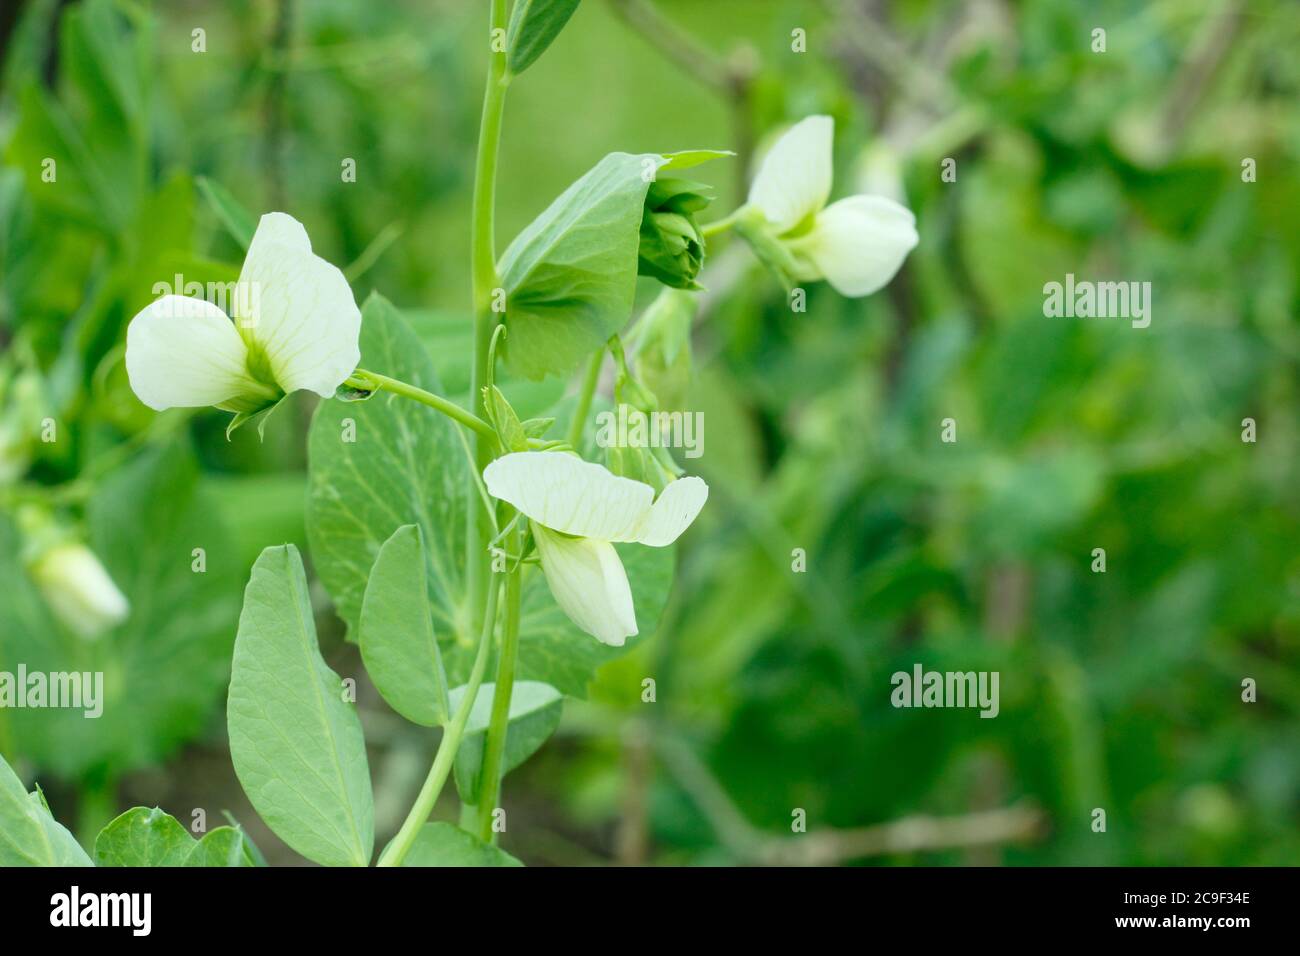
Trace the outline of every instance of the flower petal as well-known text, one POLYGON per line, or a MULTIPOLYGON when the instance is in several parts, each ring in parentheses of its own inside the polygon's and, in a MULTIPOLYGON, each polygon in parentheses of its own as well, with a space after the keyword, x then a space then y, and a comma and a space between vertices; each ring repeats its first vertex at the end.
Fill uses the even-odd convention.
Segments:
POLYGON ((359 341, 361 318, 350 286, 340 270, 311 252, 310 242, 302 225, 282 212, 262 216, 240 276, 240 291, 235 312, 241 328, 265 351, 276 383, 286 392, 307 389, 328 398, 355 369, 360 360, 359 341))
POLYGON ((820 213, 812 233, 789 244, 798 259, 808 261, 841 295, 859 297, 871 294, 889 282, 900 268, 906 256, 918 242, 914 216, 908 209, 890 199, 877 196, 854 196, 835 203, 820 213))
POLYGON ((699 514, 708 497, 708 485, 697 476, 688 476, 669 483, 663 490, 648 513, 637 540, 649 546, 664 547, 672 544, 691 524, 699 514))
POLYGON ((266 254, 262 247, 274 244, 289 246, 301 252, 311 253, 310 240, 304 226, 292 216, 279 212, 272 212, 263 215, 260 219, 245 259, 261 258, 266 254))
POLYGON ((156 410, 178 407, 200 407, 220 404, 243 394, 265 390, 251 380, 246 370, 247 349, 234 325, 220 308, 203 300, 169 294, 150 304, 132 319, 127 330, 126 366, 131 387, 143 403, 156 410))
POLYGON ((613 474, 601 466, 562 452, 512 452, 495 460, 484 471, 484 479, 490 494, 511 504, 534 521, 560 532, 608 541, 634 541, 653 503, 654 489, 649 485, 613 474))
POLYGON ((605 541, 560 535, 535 522, 533 528, 544 573, 555 600, 574 624, 603 643, 613 646, 623 646, 626 637, 638 634, 630 588, 624 567, 613 545, 605 541))
POLYGON ((833 172, 833 146, 834 120, 828 116, 811 116, 794 125, 767 153, 751 186, 748 203, 760 208, 779 234, 790 230, 824 207, 831 191, 833 172))

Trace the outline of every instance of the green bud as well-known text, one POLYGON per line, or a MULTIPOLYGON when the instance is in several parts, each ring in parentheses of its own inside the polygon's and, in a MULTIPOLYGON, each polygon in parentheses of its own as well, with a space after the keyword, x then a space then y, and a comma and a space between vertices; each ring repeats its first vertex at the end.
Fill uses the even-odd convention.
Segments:
POLYGON ((129 613, 129 604, 96 554, 68 528, 59 524, 49 510, 29 504, 18 511, 17 522, 23 537, 22 556, 28 574, 55 618, 81 637, 94 638, 122 622, 129 613))
POLYGON ((605 449, 606 467, 614 474, 651 485, 657 493, 678 476, 670 470, 659 460, 658 452, 667 452, 663 449, 651 449, 640 447, 622 447, 612 446, 605 449))
POLYGON ((652 277, 673 288, 700 289, 696 279, 704 260, 704 240, 694 216, 712 202, 707 185, 678 178, 664 178, 652 183, 647 193, 641 226, 638 268, 639 274, 652 277))
POLYGON ((685 409, 692 367, 691 331, 697 304, 695 296, 689 292, 666 288, 648 308, 638 324, 639 333, 634 364, 637 378, 653 391, 664 409, 685 409))

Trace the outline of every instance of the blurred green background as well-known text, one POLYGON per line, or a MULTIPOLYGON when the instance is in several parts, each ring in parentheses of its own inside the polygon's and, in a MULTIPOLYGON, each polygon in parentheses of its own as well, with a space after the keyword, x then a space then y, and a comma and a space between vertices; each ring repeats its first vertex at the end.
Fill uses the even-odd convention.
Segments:
MULTIPOLYGON (((1300 859, 1300 478, 1297 455, 1300 156, 1300 9, 1287 2, 894 2, 866 0, 586 0, 554 47, 510 90, 496 231, 500 247, 606 152, 722 148, 740 155, 702 168, 720 218, 742 200, 755 152, 787 123, 817 112, 836 117, 836 194, 899 192, 917 216, 921 242, 891 286, 864 301, 815 285, 802 315, 736 242, 710 249, 688 408, 705 412, 705 456, 683 463, 710 481, 711 502, 680 548, 678 580, 657 637, 602 671, 587 702, 568 702, 559 734, 505 782, 506 848, 529 864, 827 862, 905 864, 1286 864, 1300 859), (1001 672, 1001 715, 890 707, 891 673, 925 668, 1001 672), (1066 276, 1152 282, 1153 322, 1044 318, 1042 286, 1066 276), (957 420, 958 442, 939 441, 942 419, 957 420), (790 833, 797 809, 807 813, 807 839, 790 833), (1257 681, 1258 702, 1242 702, 1242 679, 1257 681), (791 572, 792 549, 806 550, 807 572, 791 572), (1106 573, 1091 572, 1093 548, 1106 549, 1106 573), (641 702, 644 677, 656 679, 656 703, 641 702), (1257 442, 1241 441, 1243 418, 1257 422, 1257 442), (1106 809, 1107 832, 1093 833, 1093 808, 1106 809)), ((209 181, 255 212, 282 209, 305 222, 318 253, 345 268, 359 301, 376 289, 407 311, 453 393, 468 392, 470 188, 485 61, 486 3, 468 0, 187 2, 29 0, 5 5, 0 100, 0 479, 0 667, 104 669, 110 702, 99 722, 53 712, 0 711, 0 752, 83 834, 135 803, 239 818, 274 863, 299 861, 258 822, 236 782, 224 743, 224 692, 243 582, 263 546, 304 539, 305 431, 315 401, 300 394, 268 426, 224 438, 225 414, 150 413, 129 391, 121 357, 126 324, 162 280, 233 280, 242 257, 206 197, 209 181), (51 501, 80 526, 134 605, 131 621, 98 644, 57 633, 24 573, 12 511, 26 497, 51 501), (61 423, 57 443, 31 440, 33 406, 61 423), (188 553, 201 539, 211 555, 206 576, 191 574, 188 553), (57 160, 57 184, 41 180, 43 159, 57 160)), ((321 639, 331 667, 360 681, 381 842, 396 829, 423 777, 433 741, 383 704, 317 587, 321 639)), ((567 383, 548 381, 526 393, 537 409, 559 400, 567 383)))

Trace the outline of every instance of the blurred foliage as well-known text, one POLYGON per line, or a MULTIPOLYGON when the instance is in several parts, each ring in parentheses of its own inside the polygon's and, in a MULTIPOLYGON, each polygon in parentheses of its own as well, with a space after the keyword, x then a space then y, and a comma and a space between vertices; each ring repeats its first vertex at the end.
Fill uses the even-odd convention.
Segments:
MULTIPOLYGON (((783 124, 817 111, 837 118, 837 192, 897 192, 917 214, 921 243, 890 287, 862 301, 813 286, 802 314, 736 245, 710 244, 686 408, 705 412, 705 456, 683 463, 710 481, 712 501, 683 545, 675 589, 658 636, 602 671, 587 703, 567 703, 560 735, 511 777, 509 851, 526 862, 753 860, 755 832, 787 834, 796 807, 815 829, 864 827, 920 813, 954 816, 1032 801, 1049 825, 1031 838, 984 849, 884 856, 885 862, 1260 864, 1300 859, 1300 476, 1297 465, 1300 154, 1300 13, 1286 2, 869 2, 844 0, 586 0, 552 50, 514 85, 507 109, 498 216, 499 249, 602 154, 711 146, 740 154, 701 168, 720 218, 740 200, 756 148, 783 124), (1000 671, 1001 715, 891 708, 889 676, 918 662, 931 669, 1000 671), (1153 324, 1044 318, 1041 287, 1066 276, 1152 282, 1153 324), (1107 809, 1108 833, 1090 831, 1092 808, 1107 809), (957 443, 939 441, 942 419, 957 420, 957 443), (1244 677, 1258 681, 1259 702, 1241 702, 1244 677), (792 53, 793 29, 806 30, 808 53, 792 53), (791 572, 792 549, 806 551, 807 573, 791 572), (1107 29, 1106 53, 1092 52, 1093 28, 1107 29), (1258 442, 1240 440, 1246 417, 1257 422, 1258 442), (1242 182, 1242 159, 1254 159, 1258 181, 1242 182), (1097 547, 1106 549, 1106 573, 1089 569, 1097 547), (955 159, 956 182, 940 180, 943 159, 955 159)), ((0 664, 106 668, 110 706, 99 722, 0 712, 0 751, 20 768, 63 779, 49 794, 92 815, 105 781, 131 791, 139 767, 156 800, 251 815, 230 775, 218 715, 243 579, 262 546, 303 539, 305 434, 313 402, 296 395, 259 441, 250 428, 225 441, 223 416, 155 417, 130 394, 121 359, 125 324, 164 281, 229 281, 243 256, 204 178, 252 211, 282 208, 304 221, 320 254, 345 267, 360 301, 377 289, 410 314, 449 393, 468 392, 469 196, 484 61, 482 5, 450 0, 176 3, 28 0, 4 40, 0 124, 0 327, 6 375, 35 372, 61 440, 25 440, 5 502, 47 494, 82 528, 134 605, 133 618, 98 645, 78 645, 51 625, 21 570, 11 519, 0 517, 0 664), (197 534, 210 543, 207 575, 189 573, 197 534), (41 179, 45 159, 57 162, 57 185, 41 179)), ((361 698, 375 765, 380 829, 404 813, 429 751, 428 736, 397 725, 371 690, 361 698)), ((566 383, 505 385, 521 417, 545 413, 566 383)), ((339 624, 321 607, 326 650, 360 675, 339 624)))

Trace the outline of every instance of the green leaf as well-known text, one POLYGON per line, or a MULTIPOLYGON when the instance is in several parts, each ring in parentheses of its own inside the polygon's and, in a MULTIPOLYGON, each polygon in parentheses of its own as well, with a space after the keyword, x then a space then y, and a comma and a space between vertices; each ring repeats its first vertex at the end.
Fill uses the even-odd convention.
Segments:
POLYGON ((254 859, 249 844, 239 828, 227 826, 216 828, 196 841, 178 820, 158 808, 135 807, 120 815, 103 828, 96 839, 94 850, 96 865, 114 867, 231 867, 254 866, 254 859))
POLYGON ((543 438, 549 429, 555 424, 556 420, 554 417, 545 417, 541 418, 534 418, 526 420, 520 424, 526 438, 543 438))
POLYGON ((507 32, 508 69, 515 74, 521 74, 539 58, 557 37, 578 7, 580 0, 515 0, 507 32))
POLYGON ((700 149, 674 152, 663 154, 664 163, 660 168, 659 172, 677 171, 700 165, 720 158, 731 157, 736 155, 733 151, 700 149))
POLYGON ((508 365, 516 373, 535 380, 550 374, 567 374, 625 324, 633 306, 644 199, 662 159, 654 154, 634 155, 613 152, 569 188, 513 241, 502 258, 500 272, 507 295, 506 320, 509 333, 501 349, 508 365))
MULTIPOLYGON (((543 745, 555 731, 561 716, 563 695, 551 685, 535 681, 517 681, 513 686, 510 703, 507 735, 501 770, 502 776, 519 766, 543 745)), ((485 683, 478 689, 455 760, 455 781, 464 803, 477 804, 485 733, 489 726, 495 690, 495 683, 485 683)), ((451 691, 451 708, 458 709, 467 689, 461 685, 451 691)))
POLYGON ((83 708, 10 709, 3 712, 15 749, 47 772, 74 779, 94 767, 110 765, 122 771, 157 762, 206 726, 227 684, 241 581, 251 559, 232 546, 221 510, 207 489, 199 487, 197 461, 185 440, 143 451, 100 481, 87 507, 88 542, 130 604, 130 617, 121 625, 92 643, 75 639, 55 622, 18 559, 22 543, 9 517, 0 518, 0 631, 0 661, 25 661, 29 672, 67 671, 102 676, 98 718, 87 719, 83 708), (195 571, 195 548, 203 549, 204 571, 195 571))
POLYGON ((366 866, 372 854, 374 834, 373 801, 362 728, 354 707, 345 701, 342 682, 320 655, 301 557, 293 544, 265 549, 251 572, 236 640, 228 705, 230 750, 235 771, 253 807, 272 830, 297 852, 320 864, 366 866))
MULTIPOLYGON (((315 415, 308 440, 310 469, 307 514, 307 534, 314 566, 355 641, 364 590, 382 544, 404 525, 419 524, 422 533, 434 630, 442 640, 474 648, 476 640, 463 607, 462 567, 465 529, 464 499, 469 479, 467 458, 453 423, 434 410, 389 392, 363 403, 322 402, 315 415)), ((442 392, 426 351, 399 313, 388 301, 374 294, 365 302, 360 343, 363 367, 434 392, 442 392)))
POLYGON ((523 865, 519 860, 496 847, 483 842, 473 835, 449 823, 435 822, 425 824, 418 833, 402 864, 403 867, 515 867, 523 865))
POLYGON ((231 237, 246 251, 251 243, 256 227, 256 221, 253 215, 227 190, 220 184, 207 177, 200 176, 195 179, 197 187, 231 237))
POLYGON ((251 843, 240 828, 228 826, 222 826, 210 831, 194 844, 192 851, 183 864, 187 867, 214 867, 218 868, 239 867, 252 867, 256 865, 256 857, 251 843))
POLYGON ((69 831, 56 821, 49 812, 39 791, 29 794, 6 760, 0 755, 0 867, 35 866, 92 866, 91 861, 69 831))
POLYGON ((130 809, 113 820, 102 829, 95 840, 94 855, 96 865, 111 867, 149 867, 185 865, 198 844, 181 823, 157 807, 149 808, 140 806, 130 809))
POLYGON ((225 432, 226 441, 230 441, 234 432, 245 425, 255 424, 259 440, 264 440, 265 427, 270 416, 286 399, 282 398, 267 406, 252 412, 238 412, 231 419, 227 425, 225 432))
POLYGON ((241 832, 245 850, 253 866, 260 867, 267 867, 268 863, 257 845, 229 811, 223 811, 223 815, 231 827, 241 832))
POLYGON ((484 388, 485 404, 488 418, 500 436, 503 446, 509 451, 523 451, 528 449, 528 436, 515 411, 499 388, 492 386, 484 388))
POLYGON ((381 547, 365 591, 360 615, 359 644, 366 669, 382 696, 397 712, 413 722, 427 727, 447 723, 449 712, 447 682, 427 603, 426 567, 420 526, 408 523, 397 530, 381 547))

